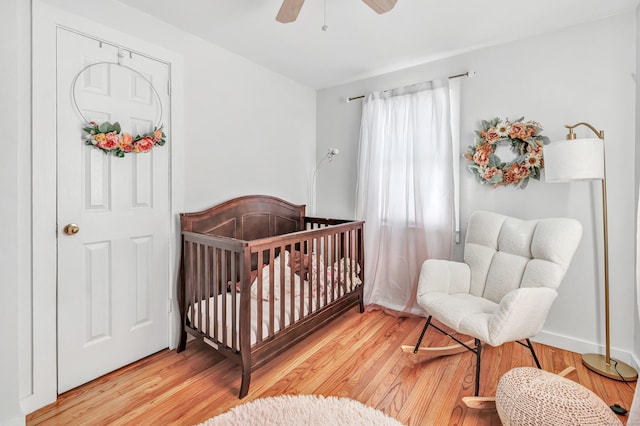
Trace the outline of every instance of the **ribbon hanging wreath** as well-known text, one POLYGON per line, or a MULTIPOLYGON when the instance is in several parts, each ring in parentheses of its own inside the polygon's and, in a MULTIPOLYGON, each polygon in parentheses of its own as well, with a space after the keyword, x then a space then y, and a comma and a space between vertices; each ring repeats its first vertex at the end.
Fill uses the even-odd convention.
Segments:
POLYGON ((524 116, 515 121, 503 120, 496 118, 488 121, 482 120, 482 129, 476 132, 476 141, 474 145, 468 147, 465 156, 470 162, 467 167, 477 178, 483 184, 491 184, 495 187, 513 185, 517 188, 524 189, 527 185, 530 178, 540 180, 541 172, 544 168, 543 145, 549 144, 549 138, 540 134, 542 127, 537 121, 524 121, 524 116), (495 153, 498 144, 505 144, 510 143, 511 150, 516 154, 516 158, 510 162, 503 162, 495 153))
POLYGON ((119 62, 112 62, 104 61, 91 64, 83 68, 74 78, 71 89, 72 98, 75 109, 86 124, 83 130, 86 134, 84 139, 86 144, 102 151, 107 155, 111 154, 117 157, 123 157, 128 153, 143 153, 148 152, 156 146, 163 146, 166 142, 166 135, 163 131, 162 118, 163 113, 162 108, 162 102, 158 93, 151 81, 138 71, 130 67, 119 62), (132 136, 132 134, 127 132, 123 132, 119 123, 117 122, 112 123, 108 121, 100 123, 88 120, 84 115, 79 107, 76 99, 75 90, 78 79, 83 73, 92 67, 105 64, 110 65, 117 65, 125 68, 136 74, 148 83, 158 103, 160 110, 159 118, 152 130, 141 135, 132 136))

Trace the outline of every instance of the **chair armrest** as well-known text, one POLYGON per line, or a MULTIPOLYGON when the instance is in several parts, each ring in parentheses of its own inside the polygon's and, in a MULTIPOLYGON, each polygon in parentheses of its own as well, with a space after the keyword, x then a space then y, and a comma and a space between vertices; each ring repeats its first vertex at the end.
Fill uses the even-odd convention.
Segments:
POLYGON ((468 265, 464 263, 445 260, 433 259, 428 259, 423 263, 420 274, 417 291, 418 299, 422 294, 436 292, 449 294, 456 293, 468 293, 470 288, 470 269, 468 265))
POLYGON ((557 294, 554 289, 541 287, 537 288, 518 288, 507 293, 501 300, 497 310, 491 317, 488 324, 488 343, 493 346, 498 346, 505 342, 519 340, 533 337, 541 330, 557 294))

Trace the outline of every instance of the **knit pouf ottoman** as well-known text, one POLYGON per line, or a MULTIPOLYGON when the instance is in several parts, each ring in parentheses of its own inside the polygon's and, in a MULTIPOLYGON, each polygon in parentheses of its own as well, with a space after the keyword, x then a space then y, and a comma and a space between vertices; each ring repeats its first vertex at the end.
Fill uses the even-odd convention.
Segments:
POLYGON ((498 384, 496 392, 496 409, 503 426, 543 425, 547 426, 552 425, 564 426, 577 425, 591 425, 595 426, 612 425, 622 425, 618 418, 602 400, 590 390, 579 384, 563 377, 540 369, 529 367, 522 367, 512 369, 503 375, 498 384))

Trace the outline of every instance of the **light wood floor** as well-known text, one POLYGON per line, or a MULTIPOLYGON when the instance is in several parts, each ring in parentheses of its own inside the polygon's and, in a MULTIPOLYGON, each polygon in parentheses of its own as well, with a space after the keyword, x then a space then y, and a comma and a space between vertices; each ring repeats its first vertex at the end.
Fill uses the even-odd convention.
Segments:
MULTIPOLYGON (((249 396, 242 400, 237 399, 240 383, 240 369, 200 342, 191 342, 183 353, 165 350, 59 396, 58 401, 29 415, 27 425, 163 425, 167 424, 194 425, 240 404, 261 397, 285 394, 316 394, 348 397, 378 409, 408 425, 500 425, 495 409, 482 411, 465 408, 460 397, 472 395, 475 357, 471 352, 419 362, 400 350, 400 344, 415 344, 424 320, 415 318, 397 318, 378 312, 360 314, 354 308, 286 353, 253 373, 249 396)), ((617 403, 629 409, 636 383, 628 384, 602 377, 586 370, 581 364, 580 355, 534 343, 543 369, 557 373, 570 365, 577 369, 570 377, 595 392, 609 405, 617 403)), ((494 395, 499 376, 513 367, 535 365, 528 350, 514 342, 498 348, 487 346, 483 349, 480 396, 494 395)), ((448 344, 448 339, 431 328, 424 340, 428 343, 448 344)), ((626 417, 619 418, 626 424, 626 417)))

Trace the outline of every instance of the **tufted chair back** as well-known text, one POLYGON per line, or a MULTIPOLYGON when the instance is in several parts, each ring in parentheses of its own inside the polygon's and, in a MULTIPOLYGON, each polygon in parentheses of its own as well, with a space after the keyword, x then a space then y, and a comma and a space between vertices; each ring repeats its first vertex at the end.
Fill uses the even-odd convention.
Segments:
POLYGON ((522 220, 486 211, 475 211, 470 218, 465 243, 464 261, 470 267, 470 287, 469 292, 473 295, 499 303, 506 294, 517 288, 546 287, 555 290, 560 284, 566 272, 581 235, 581 228, 579 223, 571 219, 559 218, 532 220, 522 220))

